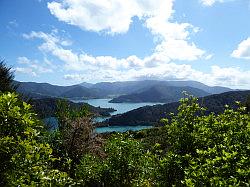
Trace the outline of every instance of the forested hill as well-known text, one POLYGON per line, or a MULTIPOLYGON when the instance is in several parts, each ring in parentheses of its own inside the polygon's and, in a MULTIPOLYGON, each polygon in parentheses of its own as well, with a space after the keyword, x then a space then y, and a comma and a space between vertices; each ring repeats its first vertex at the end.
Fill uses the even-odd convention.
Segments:
MULTIPOLYGON (((54 116, 56 111, 57 101, 59 99, 53 98, 44 98, 42 99, 32 99, 30 102, 33 107, 35 111, 39 116, 43 118, 47 117, 54 116)), ((98 116, 110 116, 110 113, 115 111, 114 109, 110 108, 105 108, 95 107, 86 103, 74 103, 70 101, 67 101, 71 107, 78 108, 79 108, 83 105, 86 105, 91 113, 98 116)))
POLYGON ((22 94, 30 96, 28 97, 37 98, 57 97, 76 98, 88 99, 99 98, 112 98, 117 97, 123 95, 132 94, 141 92, 146 91, 152 87, 157 86, 166 87, 191 87, 194 89, 199 89, 206 93, 213 94, 221 93, 232 90, 230 88, 222 87, 211 87, 196 81, 168 81, 146 80, 141 81, 135 81, 113 82, 104 82, 93 84, 87 83, 83 83, 75 85, 69 86, 59 86, 46 83, 26 82, 20 82, 16 81, 15 83, 18 87, 17 91, 22 94))
POLYGON ((141 92, 129 94, 127 95, 123 95, 113 99, 109 102, 114 103, 127 103, 132 102, 130 103, 149 102, 156 102, 169 103, 179 101, 183 96, 183 92, 185 91, 188 93, 197 97, 201 97, 206 96, 211 94, 200 89, 191 87, 180 87, 161 85, 156 85, 148 89, 141 92))
MULTIPOLYGON (((158 124, 159 120, 168 116, 168 114, 172 112, 176 114, 179 103, 180 102, 173 102, 175 103, 171 103, 162 105, 147 106, 136 109, 123 114, 113 116, 108 120, 105 122, 109 125, 154 125, 158 124)), ((242 103, 246 102, 247 97, 250 95, 250 90, 246 91, 233 91, 220 94, 217 94, 199 98, 199 103, 207 108, 207 113, 212 113, 210 112, 218 113, 223 112, 225 108, 225 105, 228 105, 234 107, 236 106, 235 101, 239 101, 242 103)))

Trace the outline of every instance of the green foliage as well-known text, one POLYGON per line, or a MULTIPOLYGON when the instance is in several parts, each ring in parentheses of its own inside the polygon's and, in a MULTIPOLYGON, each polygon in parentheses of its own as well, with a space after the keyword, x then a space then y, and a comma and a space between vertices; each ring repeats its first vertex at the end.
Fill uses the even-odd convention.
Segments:
POLYGON ((217 115, 213 113, 205 116, 206 110, 198 104, 197 98, 191 96, 183 99, 176 115, 172 114, 172 118, 160 120, 166 126, 137 132, 118 133, 108 138, 104 147, 102 140, 94 133, 87 109, 83 107, 80 111, 69 106, 66 101, 60 101, 58 113, 60 126, 59 130, 46 134, 41 123, 32 111, 31 106, 19 100, 16 94, 0 94, 0 161, 0 186, 7 186, 126 186, 249 186, 250 182, 250 117, 245 108, 238 103, 238 109, 232 109, 227 106, 225 112, 217 115))
POLYGON ((247 112, 250 112, 250 94, 247 98, 246 105, 247 112))
POLYGON ((250 183, 250 161, 249 157, 250 153, 250 119, 248 114, 245 114, 245 110, 242 106, 236 110, 226 109, 224 113, 215 117, 211 115, 207 117, 203 117, 200 124, 200 127, 195 134, 195 140, 198 145, 196 151, 196 156, 190 158, 190 166, 186 171, 185 182, 190 185, 197 184, 220 186, 245 186, 250 183))
POLYGON ((90 115, 87 105, 82 105, 80 108, 71 106, 69 102, 67 100, 63 99, 58 99, 60 100, 57 100, 56 112, 56 116, 59 122, 59 129, 63 129, 67 124, 67 121, 75 120, 75 119, 83 117, 90 117, 91 113, 90 115))
POLYGON ((106 158, 102 160, 100 158, 89 155, 82 158, 81 163, 78 167, 76 175, 78 179, 82 179, 81 181, 86 185, 93 185, 116 186, 149 186, 153 185, 154 171, 155 164, 154 166, 155 159, 153 155, 149 152, 145 152, 140 142, 131 138, 126 138, 121 135, 117 135, 109 139, 105 147, 106 158))
POLYGON ((43 142, 43 138, 41 132, 42 127, 40 122, 36 119, 36 115, 31 110, 31 106, 19 100, 17 95, 8 93, 0 95, 0 157, 1 161, 0 166, 0 177, 1 185, 18 186, 46 186, 50 185, 63 186, 70 180, 65 173, 55 170, 50 167, 54 159, 51 154, 52 150, 48 144, 43 142))
POLYGON ((16 90, 17 86, 15 85, 14 84, 14 74, 10 67, 7 67, 5 63, 4 64, 4 60, 0 60, 0 92, 11 92, 16 90))
POLYGON ((91 114, 88 109, 87 105, 83 105, 80 107, 72 107, 67 100, 59 100, 57 103, 57 111, 56 113, 59 125, 57 133, 53 136, 51 140, 53 148, 56 149, 55 156, 62 158, 57 162, 57 167, 67 169, 68 167, 68 172, 70 176, 74 176, 75 171, 76 167, 80 162, 81 157, 90 152, 98 152, 100 148, 95 144, 101 144, 94 134, 93 127, 91 119, 91 114))
POLYGON ((250 162, 249 158, 250 152, 250 119, 249 115, 245 113, 245 107, 240 107, 236 110, 227 108, 223 114, 216 115, 212 114, 207 116, 201 115, 205 109, 199 106, 196 101, 196 98, 190 97, 191 98, 182 99, 178 114, 172 119, 171 123, 167 123, 165 128, 167 129, 168 143, 170 144, 170 148, 165 158, 161 160, 160 180, 169 185, 206 186, 227 186, 231 185, 236 186, 241 186, 249 184, 250 174, 250 162))

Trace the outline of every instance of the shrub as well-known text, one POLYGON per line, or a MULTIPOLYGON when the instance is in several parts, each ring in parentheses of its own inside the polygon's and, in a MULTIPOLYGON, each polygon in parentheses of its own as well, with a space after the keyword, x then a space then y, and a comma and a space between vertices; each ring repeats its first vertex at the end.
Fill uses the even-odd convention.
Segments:
POLYGON ((138 141, 131 138, 126 138, 122 135, 117 135, 109 139, 105 147, 106 158, 104 159, 90 155, 86 155, 82 158, 81 163, 78 167, 76 174, 77 178, 81 180, 85 185, 89 186, 93 185, 110 186, 148 186, 153 185, 154 174, 154 167, 155 157, 148 152, 144 151, 141 143, 138 141))
POLYGON ((244 106, 234 110, 227 107, 223 114, 215 115, 213 113, 207 116, 203 115, 205 109, 199 106, 195 97, 189 97, 191 98, 182 99, 178 114, 174 116, 170 124, 166 119, 165 128, 167 129, 168 143, 171 147, 165 157, 161 161, 158 180, 165 185, 209 186, 243 186, 249 184, 250 174, 250 162, 249 158, 250 150, 250 118, 249 114, 246 114, 244 106))
POLYGON ((31 110, 31 106, 19 100, 16 94, 7 93, 0 95, 0 161, 1 159, 0 168, 0 177, 1 185, 16 186, 46 186, 51 185, 62 186, 71 180, 67 176, 67 174, 51 168, 51 164, 54 159, 52 156, 52 150, 48 144, 43 142, 43 138, 41 132, 42 127, 41 122, 38 121, 35 114, 31 110))

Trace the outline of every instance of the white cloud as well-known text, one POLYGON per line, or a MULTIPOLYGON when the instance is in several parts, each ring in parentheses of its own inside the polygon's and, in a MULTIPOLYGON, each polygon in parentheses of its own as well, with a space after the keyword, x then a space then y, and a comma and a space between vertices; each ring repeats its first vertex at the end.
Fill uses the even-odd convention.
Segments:
POLYGON ((231 56, 235 58, 239 58, 246 59, 250 60, 250 37, 248 38, 247 39, 242 41, 238 46, 237 49, 232 52, 231 56))
POLYGON ((193 69, 192 66, 184 64, 167 63, 156 67, 150 68, 145 68, 137 70, 133 69, 126 71, 107 69, 103 69, 97 68, 93 70, 84 71, 80 74, 71 73, 73 74, 67 74, 63 77, 67 80, 75 82, 80 82, 84 81, 88 82, 111 81, 139 80, 151 79, 154 80, 195 80, 213 86, 226 86, 234 88, 249 88, 250 82, 250 71, 244 71, 237 67, 228 67, 224 68, 217 66, 212 66, 210 73, 204 73, 200 71, 193 69))
POLYGON ((16 71, 14 72, 26 74, 30 75, 34 77, 34 76, 38 76, 37 75, 32 69, 33 68, 26 68, 18 67, 13 69, 16 71))
POLYGON ((16 20, 12 20, 11 22, 10 20, 8 24, 14 27, 18 27, 19 25, 16 20))
POLYGON ((96 32, 105 31, 108 33, 123 33, 127 32, 132 21, 132 18, 136 16, 141 19, 145 17, 159 16, 164 17, 167 19, 171 16, 172 10, 173 0, 128 0, 124 1, 118 0, 63 0, 60 2, 53 1, 48 3, 48 7, 51 13, 61 21, 63 21, 69 24, 77 26, 84 30, 92 31, 96 32))
POLYGON ((224 2, 224 0, 200 0, 203 5, 206 6, 211 6, 217 2, 224 2))
POLYGON ((167 57, 172 60, 185 60, 189 61, 196 60, 203 57, 205 55, 205 51, 202 50, 198 48, 197 47, 194 43, 189 44, 187 41, 183 40, 180 40, 170 39, 166 41, 165 41, 155 47, 157 48, 155 49, 156 53, 164 54, 167 57))
POLYGON ((190 42, 190 34, 199 32, 199 28, 195 27, 189 23, 184 23, 172 22, 173 12, 173 4, 174 0, 128 0, 124 1, 116 0, 63 0, 59 2, 53 1, 47 4, 51 13, 61 21, 63 21, 69 24, 77 26, 84 30, 99 32, 104 32, 109 34, 126 33, 129 29, 133 17, 138 17, 151 32, 158 39, 158 43, 156 47, 156 53, 160 48, 160 53, 171 60, 196 60, 200 58, 206 59, 207 53, 203 50, 198 48, 194 43, 190 42), (183 51, 188 51, 184 55, 183 51))
POLYGON ((67 74, 63 76, 65 77, 64 78, 67 80, 80 81, 84 81, 86 79, 86 75, 78 74, 67 74))
MULTIPOLYGON (((32 32, 23 36, 30 39, 35 38, 42 38, 42 43, 38 48, 44 53, 56 57, 64 62, 64 71, 70 71, 74 73, 67 73, 64 77, 66 80, 79 82, 84 81, 90 82, 109 81, 119 81, 141 79, 182 80, 194 80, 202 82, 209 85, 220 85, 234 87, 240 87, 244 88, 250 85, 250 72, 241 70, 240 68, 234 68, 230 67, 226 68, 222 68, 218 66, 211 67, 211 71, 208 73, 204 73, 195 69, 191 65, 183 64, 177 64, 171 61, 176 60, 195 60, 200 56, 204 55, 203 51, 195 48, 194 44, 189 45, 182 40, 173 41, 178 45, 172 49, 165 50, 165 48, 168 43, 163 42, 157 46, 153 54, 144 58, 138 58, 137 56, 133 55, 126 58, 119 59, 109 56, 96 56, 96 57, 83 53, 78 54, 73 52, 72 50, 66 49, 61 45, 61 39, 52 34, 48 34, 41 32, 32 32), (180 45, 182 49, 185 49, 182 54, 175 53, 175 48, 179 49, 180 45), (189 48, 193 46, 194 50, 189 48)), ((27 63, 25 58, 20 58, 20 62, 27 63)), ((209 55, 204 58, 208 59, 212 58, 212 55, 209 55)), ((52 62, 46 62, 50 64, 52 62)))
POLYGON ((200 0, 201 3, 205 6, 212 6, 216 3, 224 3, 234 1, 236 0, 200 0))
POLYGON ((214 84, 215 85, 223 85, 237 87, 248 87, 249 90, 250 80, 250 71, 246 71, 242 70, 238 67, 232 67, 222 68, 218 66, 211 66, 212 70, 211 75, 210 82, 214 84))
MULTIPOLYGON (((54 56, 64 63, 65 79, 69 80, 93 82, 106 81, 120 81, 147 78, 167 80, 166 79, 196 80, 211 85, 222 85, 227 86, 250 85, 250 72, 241 70, 238 68, 223 68, 216 66, 211 67, 211 71, 206 73, 196 70, 190 65, 184 64, 177 64, 173 62, 174 60, 191 61, 202 59, 207 60, 214 56, 199 48, 196 44, 191 41, 191 35, 195 34, 201 30, 189 23, 179 23, 173 21, 173 4, 174 0, 128 0, 124 1, 116 0, 62 0, 59 2, 53 1, 48 3, 48 7, 52 14, 60 20, 69 24, 77 26, 84 30, 110 34, 115 34, 126 33, 129 29, 133 17, 138 17, 147 29, 149 29, 153 36, 157 39, 156 46, 152 54, 143 58, 139 58, 134 55, 124 58, 119 59, 111 56, 94 56, 83 52, 77 53, 67 47, 73 43, 60 37, 58 31, 52 31, 52 33, 36 32, 33 31, 29 34, 22 35, 27 39, 41 39, 42 41, 38 48, 44 54, 54 56)), ((207 1, 203 0, 204 5, 212 5, 216 2, 222 2, 222 0, 207 1)))
POLYGON ((50 68, 44 65, 45 64, 40 64, 39 61, 35 60, 31 60, 26 57, 18 57, 17 59, 17 63, 25 67, 19 67, 15 68, 16 72, 21 73, 27 74, 31 74, 33 76, 37 76, 38 74, 47 73, 51 73, 53 72, 52 68, 50 68))

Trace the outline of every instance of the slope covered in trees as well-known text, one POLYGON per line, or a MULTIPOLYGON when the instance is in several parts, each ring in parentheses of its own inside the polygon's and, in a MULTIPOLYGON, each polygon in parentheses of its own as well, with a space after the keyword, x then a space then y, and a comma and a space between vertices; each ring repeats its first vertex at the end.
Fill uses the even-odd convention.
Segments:
POLYGON ((155 86, 166 87, 170 86, 171 87, 191 87, 195 89, 200 89, 207 93, 212 94, 220 93, 232 90, 224 87, 211 87, 198 82, 192 81, 164 81, 146 80, 144 81, 136 81, 114 82, 106 82, 93 84, 85 83, 69 86, 61 86, 53 85, 46 83, 24 82, 17 82, 14 84, 19 85, 17 91, 22 94, 29 95, 29 97, 35 98, 58 97, 63 97, 72 98, 74 97, 87 99, 94 98, 113 98, 121 95, 132 94, 145 91, 155 86))
MULTIPOLYGON (((123 114, 113 116, 105 122, 106 124, 111 125, 155 125, 159 124, 160 119, 166 117, 170 113, 176 113, 179 105, 179 101, 174 103, 170 103, 162 105, 147 106, 143 107, 127 112, 123 114)), ((235 101, 239 101, 243 103, 245 103, 247 99, 247 98, 250 94, 250 91, 233 91, 231 92, 227 92, 225 93, 212 95, 200 98, 199 103, 207 108, 206 114, 213 112, 217 114, 223 112, 225 108, 225 104, 230 106, 235 107, 235 101)))
MULTIPOLYGON (((7 186, 127 186, 246 186, 250 185, 250 162, 249 158, 250 150, 250 115, 246 109, 249 105, 249 100, 245 103, 247 107, 242 106, 238 101, 233 108, 226 106, 225 110, 219 114, 211 113, 206 115, 206 109, 199 104, 198 99, 191 96, 181 99, 176 114, 172 114, 170 118, 163 118, 161 121, 165 126, 137 132, 131 132, 103 137, 96 135, 91 124, 90 114, 85 106, 78 108, 71 108, 67 102, 60 100, 56 112, 60 127, 55 131, 46 131, 42 122, 37 119, 37 115, 32 111, 32 106, 26 103, 15 93, 0 92, 0 186, 7 186)), ((226 97, 230 97, 227 92, 226 97)))
POLYGON ((197 97, 201 97, 206 96, 211 94, 197 88, 187 87, 179 87, 160 85, 156 85, 152 87, 143 91, 130 94, 126 95, 123 95, 113 99, 109 102, 114 103, 127 103, 132 102, 130 103, 147 102, 158 102, 167 103, 176 102, 180 100, 183 96, 183 92, 185 91, 197 97))
POLYGON ((14 94, 0 94, 0 156, 1 160, 0 169, 1 186, 173 186, 248 186, 250 182, 249 160, 250 146, 250 116, 246 111, 246 107, 239 107, 232 109, 228 107, 220 114, 201 115, 206 111, 198 103, 197 99, 192 97, 182 99, 178 109, 178 113, 169 119, 162 119, 163 127, 137 132, 121 134, 115 134, 104 139, 95 135, 90 122, 86 108, 81 108, 79 112, 72 110, 62 103, 60 109, 57 113, 59 120, 59 130, 54 132, 46 132, 29 105, 22 101, 14 94))
MULTIPOLYGON (((31 104, 38 115, 43 118, 54 116, 56 115, 57 104, 60 99, 54 98, 45 98, 41 99, 33 99, 28 102, 31 104)), ((105 108, 95 107, 86 103, 75 103, 68 100, 67 99, 67 103, 73 108, 79 108, 83 105, 84 105, 88 108, 90 112, 97 116, 110 116, 110 113, 115 111, 115 109, 111 108, 105 108)))

